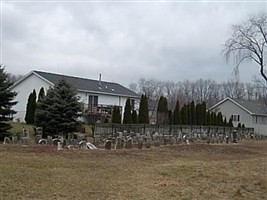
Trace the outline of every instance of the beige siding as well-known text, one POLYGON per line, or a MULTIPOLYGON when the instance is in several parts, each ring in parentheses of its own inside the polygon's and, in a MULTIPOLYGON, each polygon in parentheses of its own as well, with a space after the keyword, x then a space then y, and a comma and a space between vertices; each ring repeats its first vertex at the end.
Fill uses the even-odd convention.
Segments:
POLYGON ((240 115, 240 118, 238 122, 233 122, 233 124, 235 127, 239 124, 237 123, 245 124, 246 127, 253 127, 256 134, 263 134, 267 135, 267 126, 266 121, 267 123, 267 117, 257 116, 257 123, 256 120, 256 116, 252 116, 251 114, 235 104, 232 101, 228 100, 227 100, 225 101, 219 105, 213 108, 211 111, 216 112, 216 113, 221 112, 223 116, 227 117, 227 120, 229 120, 232 115, 240 115))

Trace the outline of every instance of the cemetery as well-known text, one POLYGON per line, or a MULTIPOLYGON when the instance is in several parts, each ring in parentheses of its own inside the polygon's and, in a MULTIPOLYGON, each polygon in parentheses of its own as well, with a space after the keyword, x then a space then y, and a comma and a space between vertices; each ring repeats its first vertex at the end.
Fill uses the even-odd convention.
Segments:
POLYGON ((21 130, 21 138, 14 136, 5 140, 5 144, 0 144, 1 160, 1 199, 8 199, 149 199, 266 199, 267 190, 266 171, 267 142, 265 138, 253 135, 253 130, 223 130, 218 127, 210 127, 209 131, 207 127, 177 127, 163 126, 139 125, 115 125, 99 124, 94 127, 93 137, 85 138, 82 133, 55 138, 49 137, 41 138, 42 129, 36 129, 35 138, 29 130, 21 130), (233 142, 236 136, 237 143, 233 142), (232 133, 237 133, 234 137, 232 133))

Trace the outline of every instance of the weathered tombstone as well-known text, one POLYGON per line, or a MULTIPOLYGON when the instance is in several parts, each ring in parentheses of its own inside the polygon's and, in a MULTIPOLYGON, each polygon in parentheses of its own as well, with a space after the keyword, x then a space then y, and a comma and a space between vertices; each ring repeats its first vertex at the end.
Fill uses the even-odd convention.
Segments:
POLYGON ((53 141, 52 136, 47 136, 47 143, 48 145, 52 145, 53 143, 53 141))
POLYGON ((125 147, 128 149, 132 148, 132 137, 131 136, 127 136, 126 138, 126 142, 125 147))
POLYGON ((43 145, 44 145, 48 142, 44 139, 40 139, 38 142, 38 144, 43 145))
POLYGON ((112 141, 109 139, 108 138, 105 142, 105 148, 106 150, 110 150, 111 148, 112 141))
POLYGON ((29 143, 29 137, 22 137, 22 144, 24 145, 28 145, 29 143))
POLYGON ((226 140, 226 144, 230 143, 229 142, 229 136, 227 134, 225 138, 226 140))
POLYGON ((160 142, 159 133, 157 132, 156 131, 153 135, 153 137, 154 145, 158 147, 159 145, 160 147, 160 142))
POLYGON ((143 145, 143 140, 139 139, 137 145, 138 149, 142 149, 143 145))
POLYGON ((17 144, 17 140, 18 142, 17 137, 17 136, 12 136, 12 144, 17 144))
POLYGON ((10 138, 8 137, 4 137, 4 141, 3 144, 10 144, 11 142, 10 138))
POLYGON ((237 143, 237 131, 235 129, 233 132, 233 143, 237 143))
POLYGON ((63 150, 61 142, 57 142, 57 150, 63 150))
POLYGON ((35 135, 35 143, 38 144, 40 143, 38 142, 42 139, 42 135, 35 135))

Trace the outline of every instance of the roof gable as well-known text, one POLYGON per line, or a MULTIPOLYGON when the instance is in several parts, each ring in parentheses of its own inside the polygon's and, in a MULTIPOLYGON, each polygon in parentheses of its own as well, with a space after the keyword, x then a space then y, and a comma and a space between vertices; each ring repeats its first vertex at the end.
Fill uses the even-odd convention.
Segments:
POLYGON ((45 72, 39 71, 32 71, 32 72, 23 77, 23 78, 14 84, 13 87, 18 84, 24 80, 29 76, 32 74, 38 75, 37 76, 52 85, 55 85, 58 81, 64 77, 67 81, 73 85, 78 91, 83 92, 89 92, 106 94, 111 95, 117 95, 129 97, 139 98, 139 95, 125 87, 117 83, 108 82, 102 81, 83 78, 64 75, 45 72))
POLYGON ((227 101, 230 101, 239 107, 247 112, 252 115, 262 115, 267 116, 267 106, 264 102, 260 101, 251 101, 239 99, 232 99, 228 97, 228 98, 225 99, 216 104, 209 109, 211 110, 217 107, 223 103, 227 101))

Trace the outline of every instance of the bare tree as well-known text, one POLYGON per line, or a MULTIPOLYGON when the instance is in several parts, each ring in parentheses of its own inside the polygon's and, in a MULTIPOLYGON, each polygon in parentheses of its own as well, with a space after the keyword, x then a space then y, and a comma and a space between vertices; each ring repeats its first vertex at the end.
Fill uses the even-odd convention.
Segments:
POLYGON ((241 25, 236 25, 232 26, 232 33, 229 39, 225 41, 224 54, 226 61, 233 57, 238 66, 245 60, 252 60, 257 63, 260 67, 260 73, 267 83, 266 67, 264 58, 266 53, 267 41, 267 16, 265 13, 261 13, 256 16, 252 17, 245 23, 241 25))

